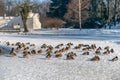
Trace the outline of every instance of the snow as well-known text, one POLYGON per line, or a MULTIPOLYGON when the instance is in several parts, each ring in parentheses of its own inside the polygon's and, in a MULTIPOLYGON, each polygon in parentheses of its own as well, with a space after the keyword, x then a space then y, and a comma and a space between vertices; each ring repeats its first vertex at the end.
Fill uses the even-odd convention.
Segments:
POLYGON ((119 59, 120 57, 120 48, 119 50, 120 44, 120 30, 118 29, 111 29, 113 30, 103 29, 98 30, 92 29, 91 30, 83 29, 82 31, 75 29, 61 29, 59 30, 41 30, 35 31, 32 33, 25 34, 21 33, 9 33, 11 34, 5 33, 0 33, 0 48, 4 49, 4 55, 0 55, 0 80, 120 80, 120 73, 119 69, 120 65, 120 61, 119 60, 115 62, 110 61, 113 57, 118 56, 119 59), (39 49, 41 45, 45 43, 49 45, 55 46, 58 44, 62 43, 65 45, 70 42, 72 42, 74 45, 71 50, 70 51, 76 52, 78 56, 74 59, 76 60, 66 60, 66 53, 63 54, 65 55, 61 58, 55 58, 54 56, 49 60, 45 58, 45 50, 44 53, 41 55, 39 55, 31 56, 29 59, 23 58, 21 53, 14 57, 9 57, 9 55, 8 54, 13 46, 6 47, 6 44, 4 44, 8 41, 11 43, 22 42, 26 43, 28 42, 36 44, 38 50, 38 47, 39 49), (82 55, 82 50, 77 50, 73 49, 73 47, 79 44, 80 43, 92 45, 90 44, 96 44, 98 48, 100 45, 102 48, 102 49, 107 46, 109 46, 115 50, 115 52, 110 54, 110 55, 100 55, 98 56, 102 59, 99 61, 90 61, 91 58, 95 55, 93 51, 90 52, 90 55, 82 55))
POLYGON ((8 25, 6 24, 11 20, 5 19, 1 19, 0 17, 0 28, 2 28, 8 25))

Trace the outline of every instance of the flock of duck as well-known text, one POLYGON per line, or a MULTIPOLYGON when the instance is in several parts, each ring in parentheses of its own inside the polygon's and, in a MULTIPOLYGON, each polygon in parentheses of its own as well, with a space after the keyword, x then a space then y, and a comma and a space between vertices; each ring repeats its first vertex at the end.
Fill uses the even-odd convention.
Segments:
MULTIPOLYGON (((25 58, 29 59, 31 55, 32 56, 37 55, 43 55, 41 54, 45 53, 45 57, 48 59, 51 59, 53 55, 57 58, 62 58, 64 54, 66 56, 66 60, 73 60, 80 54, 77 54, 71 50, 74 50, 72 49, 76 50, 80 50, 82 51, 82 55, 90 55, 90 51, 93 51, 95 55, 89 60, 94 61, 99 61, 102 59, 98 56, 102 54, 107 55, 109 55, 113 53, 114 53, 114 49, 109 47, 110 46, 107 46, 103 48, 99 47, 101 46, 97 47, 96 44, 89 45, 87 44, 79 44, 76 46, 74 46, 74 44, 70 42, 71 43, 63 44, 62 43, 57 45, 54 48, 52 45, 42 44, 42 45, 38 47, 34 44, 29 43, 31 42, 25 43, 17 42, 14 44, 12 44, 9 42, 4 43, 7 45, 5 46, 13 46, 9 53, 10 57, 12 57, 16 56, 20 53, 22 53, 24 58, 25 58)), ((118 56, 116 56, 112 58, 111 61, 118 61, 118 56)), ((2 49, 0 49, 0 53, 2 53, 2 49)))

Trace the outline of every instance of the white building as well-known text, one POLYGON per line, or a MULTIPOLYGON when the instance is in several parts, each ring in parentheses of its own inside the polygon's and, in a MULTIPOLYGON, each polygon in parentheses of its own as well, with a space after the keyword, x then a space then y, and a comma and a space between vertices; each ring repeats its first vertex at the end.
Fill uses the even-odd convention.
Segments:
POLYGON ((20 16, 14 16, 16 17, 11 16, 7 17, 0 17, 0 25, 2 29, 23 29, 24 27, 22 19, 23 18, 19 15, 20 16))
MULTIPOLYGON (((5 17, 0 17, 0 28, 7 29, 19 29, 20 28, 23 32, 24 28, 24 27, 21 15, 14 17, 9 17, 3 16, 5 17)), ((28 16, 26 24, 29 31, 33 31, 35 29, 41 29, 41 24, 39 20, 39 14, 37 13, 32 13, 32 11, 30 11, 28 16)))
POLYGON ((39 14, 37 13, 32 13, 32 11, 30 11, 28 15, 26 25, 27 23, 27 27, 29 31, 33 31, 35 29, 41 29, 41 24, 39 20, 39 14))

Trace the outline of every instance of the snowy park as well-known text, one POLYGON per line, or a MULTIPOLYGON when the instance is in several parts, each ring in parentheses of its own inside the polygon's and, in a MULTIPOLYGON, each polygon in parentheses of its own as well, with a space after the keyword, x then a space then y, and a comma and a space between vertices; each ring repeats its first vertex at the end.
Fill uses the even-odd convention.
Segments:
POLYGON ((120 78, 120 74, 119 70, 120 64, 119 58, 120 56, 119 52, 120 52, 119 46, 120 48, 120 30, 118 29, 113 29, 111 30, 107 29, 103 29, 95 30, 97 29, 92 29, 86 30, 88 29, 82 29, 81 31, 78 29, 62 29, 58 30, 41 30, 35 31, 32 33, 25 34, 21 33, 9 33, 11 34, 5 33, 0 33, 0 48, 3 49, 1 54, 0 57, 0 80, 119 80, 120 78), (15 48, 16 53, 17 51, 17 46, 15 45, 18 41, 27 45, 25 46, 29 46, 29 50, 31 50, 35 47, 30 45, 34 44, 37 52, 40 49, 44 50, 40 56, 36 51, 36 55, 30 55, 30 57, 28 58, 23 57, 23 50, 22 48, 20 52, 18 52, 16 56, 12 57, 10 55, 10 49, 15 48), (54 48, 59 44, 64 44, 59 49, 61 49, 66 47, 68 43, 72 43, 71 47, 69 50, 62 53, 62 57, 56 57, 55 51, 58 50, 57 48, 54 48), (97 46, 96 47, 93 51, 93 49, 88 50, 89 54, 90 55, 83 55, 85 46, 79 49, 75 49, 75 47, 79 44, 88 45, 92 46, 91 45, 95 44, 97 46), (46 58, 47 53, 46 48, 44 49, 40 47, 44 44, 53 46, 53 53, 51 53, 51 57, 50 59, 46 58), (72 60, 67 59, 67 54, 71 52, 75 52, 77 56, 72 59, 72 60), (104 48, 107 47, 108 45, 110 49, 114 49, 113 53, 110 52, 109 54, 104 54, 105 50, 104 48), (95 56, 99 56, 100 60, 98 61, 94 61, 90 60, 95 56), (98 54, 94 51, 98 48, 101 47, 101 52, 102 53, 98 54), (117 56, 118 57, 118 61, 112 61, 112 59, 117 56), (9 41, 9 46, 8 44, 9 41))
POLYGON ((0 0, 0 80, 120 80, 120 22, 120 0, 0 0))

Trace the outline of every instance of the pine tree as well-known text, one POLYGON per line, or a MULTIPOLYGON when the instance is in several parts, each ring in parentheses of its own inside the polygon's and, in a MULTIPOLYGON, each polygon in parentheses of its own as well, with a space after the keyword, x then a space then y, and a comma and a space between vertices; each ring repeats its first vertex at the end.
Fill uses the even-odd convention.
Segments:
POLYGON ((50 12, 48 14, 49 17, 60 18, 60 19, 64 19, 64 16, 67 11, 67 5, 69 1, 70 0, 51 0, 52 2, 50 8, 50 12))

